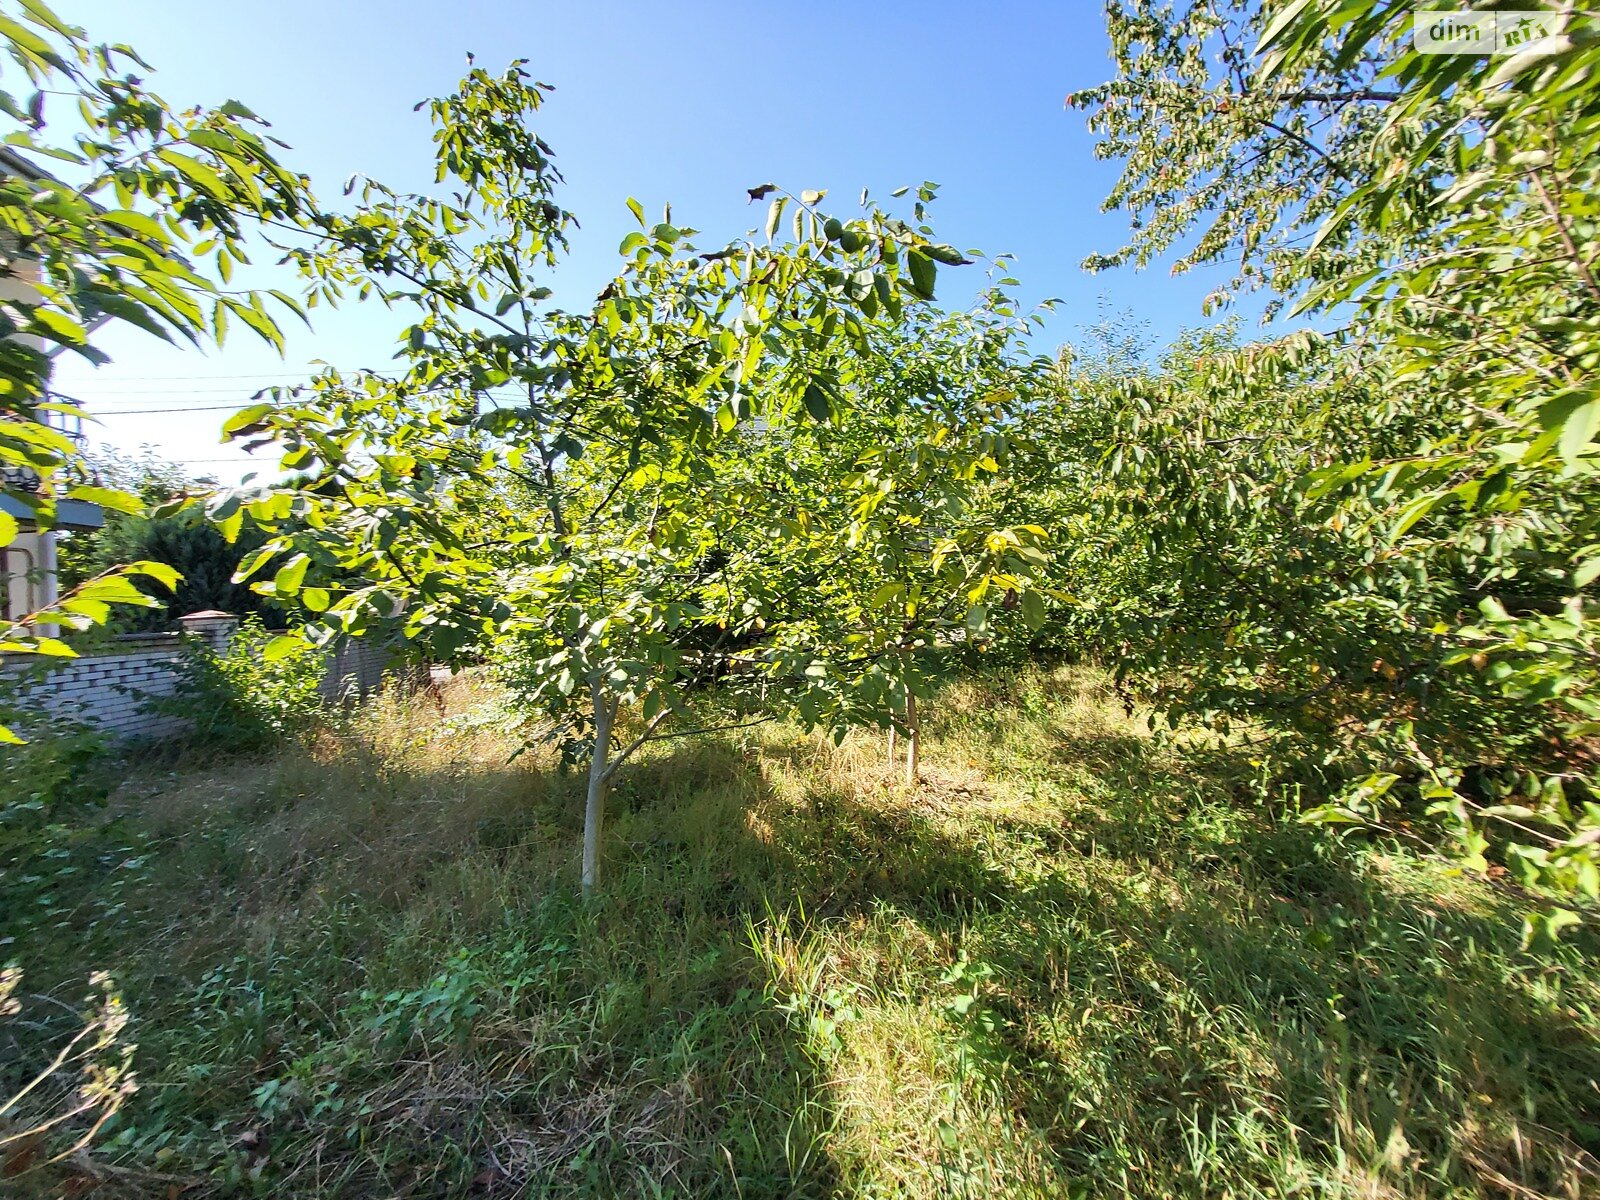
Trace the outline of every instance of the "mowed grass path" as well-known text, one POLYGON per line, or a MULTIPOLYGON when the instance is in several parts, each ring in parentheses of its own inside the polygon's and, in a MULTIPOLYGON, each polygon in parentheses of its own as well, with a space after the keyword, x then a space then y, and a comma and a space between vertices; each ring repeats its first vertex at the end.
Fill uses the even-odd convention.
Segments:
POLYGON ((136 847, 135 865, 86 880, 81 928, 9 945, 33 984, 74 999, 91 968, 111 969, 132 1012, 141 1088, 109 1130, 98 1157, 120 1168, 97 1195, 746 1197, 1600 1196, 1600 976, 1590 943, 1522 949, 1525 901, 1395 847, 1361 847, 1303 827, 1254 794, 1244 756, 1153 742, 1091 669, 952 687, 931 713, 924 784, 908 791, 886 768, 882 736, 854 735, 841 746, 777 726, 660 747, 626 773, 612 803, 603 900, 576 899, 580 782, 516 747, 491 689, 458 680, 444 721, 427 706, 388 700, 312 744, 266 760, 134 773, 114 797, 112 835, 136 847))

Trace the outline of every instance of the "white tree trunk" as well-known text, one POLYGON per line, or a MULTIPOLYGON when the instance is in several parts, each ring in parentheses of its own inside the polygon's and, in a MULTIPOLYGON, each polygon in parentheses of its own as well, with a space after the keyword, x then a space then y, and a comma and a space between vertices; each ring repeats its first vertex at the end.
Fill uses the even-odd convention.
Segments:
POLYGON ((594 725, 594 748, 587 785, 582 860, 582 889, 585 896, 591 895, 599 884, 600 868, 600 848, 606 798, 609 787, 608 772, 613 712, 610 700, 597 680, 591 683, 594 725))
POLYGON ((906 702, 907 746, 906 781, 907 786, 914 786, 918 778, 920 739, 920 726, 915 696, 908 691, 906 702))

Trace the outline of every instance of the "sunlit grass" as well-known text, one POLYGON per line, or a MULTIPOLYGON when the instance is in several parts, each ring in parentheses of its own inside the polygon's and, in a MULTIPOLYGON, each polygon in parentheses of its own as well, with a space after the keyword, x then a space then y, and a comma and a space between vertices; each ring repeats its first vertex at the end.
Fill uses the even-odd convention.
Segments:
POLYGON ((518 757, 492 689, 457 680, 444 717, 424 701, 387 700, 304 749, 200 770, 135 772, 114 800, 150 851, 120 913, 64 938, 9 947, 36 983, 69 989, 94 965, 116 973, 133 1012, 142 1085, 99 1154, 121 1169, 100 1194, 150 1194, 152 1171, 195 1186, 183 1195, 406 1196, 1583 1196, 1598 1191, 1600 986, 1589 946, 1523 951, 1519 900, 1408 852, 1340 844, 1263 805, 1247 762, 1199 745, 1156 744, 1093 670, 955 685, 930 712, 925 782, 909 791, 888 768, 882 736, 854 735, 841 746, 780 726, 655 747, 620 780, 608 836, 605 898, 587 906, 574 896, 581 784, 536 751, 518 757))

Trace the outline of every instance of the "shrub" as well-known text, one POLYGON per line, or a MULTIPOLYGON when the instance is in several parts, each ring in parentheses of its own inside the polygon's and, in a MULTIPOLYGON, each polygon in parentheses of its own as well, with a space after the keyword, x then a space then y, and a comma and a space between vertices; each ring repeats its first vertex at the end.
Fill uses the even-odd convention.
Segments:
POLYGON ((302 735, 329 712, 319 689, 326 669, 325 652, 301 643, 269 658, 265 651, 273 637, 256 617, 244 620, 224 653, 196 644, 180 669, 179 683, 173 695, 156 703, 157 711, 189 722, 191 745, 233 752, 253 752, 302 735))

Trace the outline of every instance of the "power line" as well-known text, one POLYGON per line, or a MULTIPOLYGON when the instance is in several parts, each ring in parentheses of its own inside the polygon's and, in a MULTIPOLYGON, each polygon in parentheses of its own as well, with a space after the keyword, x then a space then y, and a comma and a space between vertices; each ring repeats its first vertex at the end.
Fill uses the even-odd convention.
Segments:
MULTIPOLYGON (((189 406, 177 406, 137 409, 125 409, 105 408, 86 401, 76 401, 89 417, 109 417, 200 412, 220 412, 237 411, 244 406, 239 401, 219 401, 205 404, 189 406)), ((520 397, 490 397, 492 399, 511 399, 520 397)))
POLYGON ((288 383, 282 381, 257 387, 187 388, 178 387, 134 390, 96 390, 82 389, 96 398, 137 402, 151 398, 200 396, 229 397, 249 397, 274 388, 294 388, 307 389, 304 381, 288 383))
POLYGON ((105 409, 85 410, 90 417, 110 417, 175 413, 208 412, 222 412, 237 410, 239 406, 231 402, 225 402, 209 405, 137 409, 105 409))
MULTIPOLYGON (((237 385, 209 385, 197 387, 182 386, 189 381, 188 377, 175 379, 172 385, 130 388, 101 386, 94 380, 85 381, 88 386, 78 389, 102 396, 169 394, 177 393, 190 394, 214 393, 219 394, 236 394, 240 392, 265 390, 270 387, 308 386, 310 377, 261 376, 253 378, 264 381, 254 387, 249 383, 237 385)), ((514 383, 506 383, 495 387, 516 389, 518 385, 514 383)))
MULTIPOLYGON (((308 368, 302 371, 282 370, 242 373, 160 375, 130 375, 116 374, 117 382, 146 382, 183 381, 197 379, 219 380, 226 379, 282 378, 287 375, 314 375, 330 369, 326 367, 308 368)), ((336 369, 345 374, 351 374, 368 368, 349 367, 336 369)))
MULTIPOLYGON (((111 400, 130 400, 134 403, 161 398, 174 398, 189 395, 211 395, 215 397, 229 397, 233 395, 248 397, 266 391, 268 387, 254 387, 248 391, 240 387, 158 387, 147 392, 93 392, 93 395, 111 400)), ((282 387, 282 384, 269 384, 269 387, 282 387)))

